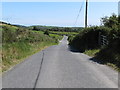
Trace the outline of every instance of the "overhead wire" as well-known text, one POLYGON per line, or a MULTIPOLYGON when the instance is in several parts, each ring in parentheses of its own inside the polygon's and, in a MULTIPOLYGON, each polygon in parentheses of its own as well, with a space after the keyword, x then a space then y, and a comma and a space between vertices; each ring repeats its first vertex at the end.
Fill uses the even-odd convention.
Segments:
POLYGON ((83 7, 84 3, 84 1, 83 1, 79 10, 78 14, 76 18, 74 26, 75 25, 76 26, 78 19, 83 7))

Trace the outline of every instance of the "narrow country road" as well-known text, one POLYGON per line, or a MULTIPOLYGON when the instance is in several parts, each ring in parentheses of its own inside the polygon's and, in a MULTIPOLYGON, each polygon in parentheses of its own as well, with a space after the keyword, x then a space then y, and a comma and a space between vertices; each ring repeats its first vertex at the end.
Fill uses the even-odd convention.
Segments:
POLYGON ((82 53, 77 52, 70 50, 69 46, 67 44, 67 36, 63 36, 65 37, 60 41, 59 45, 55 45, 48 48, 44 50, 33 55, 26 60, 20 64, 17 65, 13 68, 7 72, 3 74, 2 79, 2 84, 3 88, 118 88, 118 72, 115 71, 109 67, 105 65, 100 64, 91 60, 91 57, 88 56, 82 53))

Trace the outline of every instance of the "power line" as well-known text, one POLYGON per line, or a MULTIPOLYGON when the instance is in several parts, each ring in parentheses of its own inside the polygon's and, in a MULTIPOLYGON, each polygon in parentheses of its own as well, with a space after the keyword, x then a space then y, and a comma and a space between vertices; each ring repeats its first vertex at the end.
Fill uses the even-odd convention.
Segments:
POLYGON ((77 21, 78 19, 82 9, 84 4, 84 1, 83 1, 79 10, 78 14, 76 18, 75 25, 76 27, 77 21))

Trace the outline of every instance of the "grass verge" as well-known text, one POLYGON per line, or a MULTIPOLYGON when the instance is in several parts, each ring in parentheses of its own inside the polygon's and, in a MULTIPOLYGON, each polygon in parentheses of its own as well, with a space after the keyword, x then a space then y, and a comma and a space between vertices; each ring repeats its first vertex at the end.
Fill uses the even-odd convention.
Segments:
POLYGON ((91 50, 85 50, 85 52, 84 53, 88 55, 93 57, 94 55, 95 57, 96 53, 97 53, 101 50, 99 49, 95 49, 91 50))
MULTIPOLYGON (((100 49, 95 49, 91 50, 85 50, 84 54, 86 54, 92 57, 94 57, 98 54, 96 53, 99 53, 100 49)), ((113 68, 115 70, 120 72, 120 68, 115 64, 108 62, 103 62, 103 61, 102 59, 102 63, 113 68)), ((100 61, 101 61, 101 58, 97 58, 99 57, 95 58, 100 61)))
POLYGON ((2 72, 6 71, 10 68, 16 65, 17 64, 18 64, 24 60, 26 59, 24 58, 26 58, 31 55, 32 55, 37 52, 42 50, 49 46, 58 44, 56 43, 46 42, 32 43, 22 42, 19 42, 15 43, 3 44, 2 51, 2 72))

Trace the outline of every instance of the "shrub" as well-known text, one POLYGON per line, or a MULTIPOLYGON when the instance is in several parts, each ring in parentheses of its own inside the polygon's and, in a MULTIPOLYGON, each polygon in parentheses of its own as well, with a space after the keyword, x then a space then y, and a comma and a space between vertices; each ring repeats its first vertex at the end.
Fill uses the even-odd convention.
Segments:
POLYGON ((72 46, 83 52, 86 50, 93 49, 93 50, 99 48, 100 50, 96 55, 95 57, 98 59, 99 59, 105 63, 111 63, 115 65, 120 68, 120 48, 119 50, 120 44, 120 21, 117 20, 120 19, 120 15, 118 18, 117 16, 113 14, 112 16, 108 17, 106 17, 102 18, 102 20, 103 26, 90 27, 86 28, 83 30, 77 35, 72 39, 69 39, 72 37, 70 36, 68 40, 69 40, 71 46, 72 46), (103 35, 107 36, 108 42, 109 42, 108 45, 104 46, 99 46, 99 41, 98 43, 99 37, 99 33, 101 33, 103 35))
POLYGON ((70 44, 71 45, 76 48, 80 50, 81 51, 85 51, 87 49, 95 49, 99 47, 99 40, 98 42, 99 38, 99 34, 100 32, 104 35, 108 35, 109 32, 106 32, 111 30, 106 27, 100 27, 94 26, 96 27, 90 27, 83 30, 76 36, 71 40, 69 38, 70 44))
POLYGON ((44 33, 44 34, 49 35, 49 31, 47 29, 44 33))

